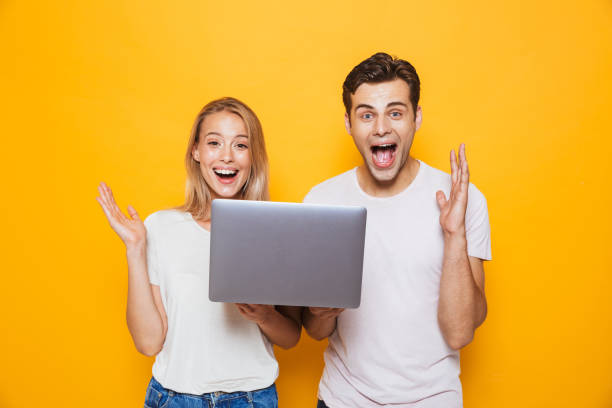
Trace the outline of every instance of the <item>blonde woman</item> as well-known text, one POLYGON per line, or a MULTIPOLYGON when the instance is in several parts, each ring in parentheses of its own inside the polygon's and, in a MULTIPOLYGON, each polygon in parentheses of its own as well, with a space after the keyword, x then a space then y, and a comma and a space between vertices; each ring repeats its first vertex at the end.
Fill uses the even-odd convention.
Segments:
POLYGON ((145 407, 254 407, 277 407, 277 396, 274 382, 278 374, 278 365, 273 352, 273 343, 286 349, 295 346, 300 338, 301 325, 299 308, 263 305, 214 303, 208 300, 208 278, 211 201, 216 198, 268 200, 268 173, 267 158, 261 125, 254 112, 243 103, 233 98, 223 98, 209 103, 199 112, 192 129, 185 158, 187 173, 186 201, 180 208, 152 213, 143 223, 134 207, 128 206, 129 217, 123 214, 116 204, 111 189, 103 183, 99 186, 99 202, 111 226, 126 245, 128 265, 127 324, 137 350, 148 356, 156 355, 152 376, 145 398, 145 407))

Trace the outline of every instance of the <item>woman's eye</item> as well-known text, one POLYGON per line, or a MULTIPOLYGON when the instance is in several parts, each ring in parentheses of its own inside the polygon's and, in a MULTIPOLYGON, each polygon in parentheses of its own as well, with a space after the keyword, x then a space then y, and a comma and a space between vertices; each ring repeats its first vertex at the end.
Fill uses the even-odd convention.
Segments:
POLYGON ((217 146, 220 144, 216 141, 210 141, 206 144, 213 146, 217 146))
POLYGON ((236 146, 240 149, 247 149, 248 147, 247 145, 243 144, 239 144, 236 146))

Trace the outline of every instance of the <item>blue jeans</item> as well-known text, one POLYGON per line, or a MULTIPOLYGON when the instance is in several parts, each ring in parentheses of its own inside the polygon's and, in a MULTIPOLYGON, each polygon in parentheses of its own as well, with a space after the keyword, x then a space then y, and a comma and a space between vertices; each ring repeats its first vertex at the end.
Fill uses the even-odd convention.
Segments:
POLYGON ((185 394, 176 392, 165 388, 154 378, 152 378, 147 389, 144 406, 146 408, 237 408, 278 408, 278 398, 275 385, 273 384, 266 388, 253 391, 242 391, 229 393, 219 392, 213 392, 199 395, 185 394))

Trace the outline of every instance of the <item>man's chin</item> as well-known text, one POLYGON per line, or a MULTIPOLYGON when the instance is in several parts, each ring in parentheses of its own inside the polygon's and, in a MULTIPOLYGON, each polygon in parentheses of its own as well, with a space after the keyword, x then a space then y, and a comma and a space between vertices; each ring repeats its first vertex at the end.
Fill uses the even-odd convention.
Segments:
POLYGON ((380 168, 372 164, 368 164, 368 169, 371 176, 376 182, 383 183, 388 183, 393 181, 397 176, 398 172, 394 165, 388 168, 380 168))

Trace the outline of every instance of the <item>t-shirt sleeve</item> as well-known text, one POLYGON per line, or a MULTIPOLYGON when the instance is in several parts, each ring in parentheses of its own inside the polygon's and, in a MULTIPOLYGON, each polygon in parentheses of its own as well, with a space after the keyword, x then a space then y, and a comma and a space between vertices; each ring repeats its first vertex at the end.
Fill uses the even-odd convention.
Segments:
POLYGON ((492 260, 491 248, 490 229, 487 202, 484 196, 474 185, 470 184, 468 192, 468 204, 466 214, 466 234, 468 250, 468 255, 474 257, 484 260, 492 260))
POLYGON ((153 214, 146 218, 144 222, 147 232, 147 246, 146 250, 147 260, 147 270, 149 278, 150 283, 156 285, 160 286, 159 279, 159 266, 157 250, 156 243, 156 237, 155 218, 153 214))
POLYGON ((312 188, 306 195, 303 200, 303 203, 313 203, 314 201, 313 197, 313 193, 312 188))

